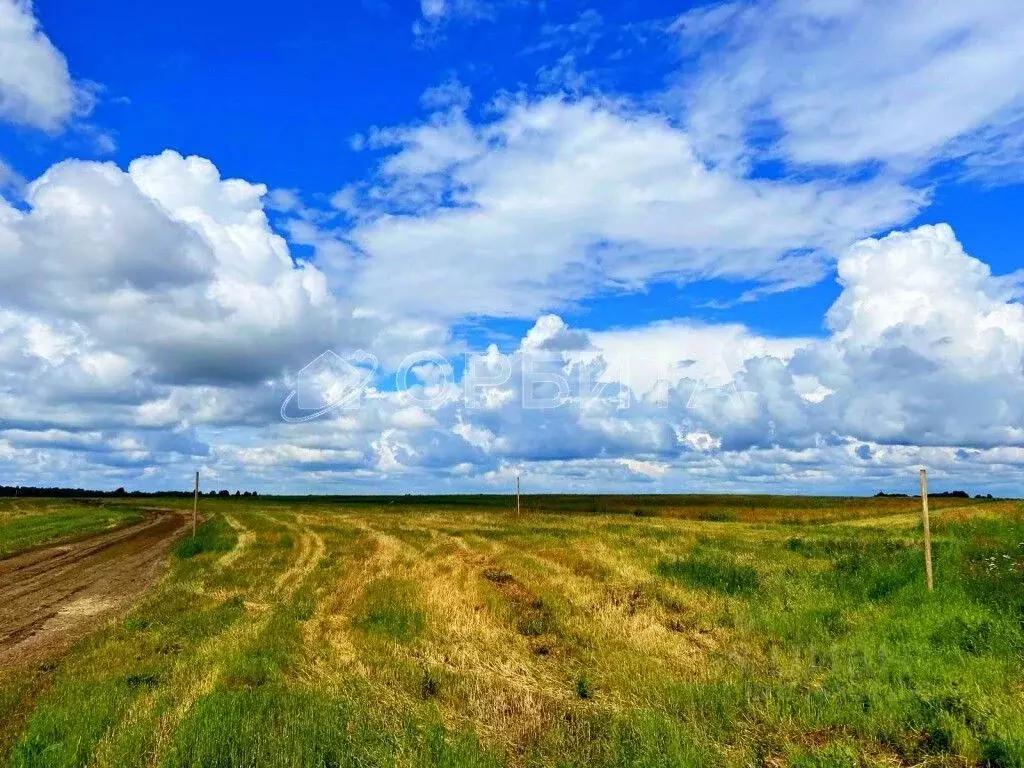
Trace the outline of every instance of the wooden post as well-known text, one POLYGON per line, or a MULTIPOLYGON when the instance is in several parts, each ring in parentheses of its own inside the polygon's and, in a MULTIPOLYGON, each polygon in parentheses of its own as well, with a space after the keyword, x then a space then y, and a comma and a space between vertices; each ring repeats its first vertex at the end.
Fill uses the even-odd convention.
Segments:
POLYGON ((192 528, 192 537, 194 540, 196 533, 197 508, 198 504, 199 482, 199 471, 196 471, 195 476, 194 503, 193 507, 192 528))
POLYGON ((930 528, 928 501, 927 474, 926 469, 921 469, 920 474, 922 509, 922 516, 924 536, 924 546, 926 577, 927 587, 929 591, 933 591, 933 573, 930 528))
POLYGON ((520 488, 520 476, 517 475, 517 486, 516 490, 517 496, 517 500, 516 515, 518 520, 521 513, 520 488))

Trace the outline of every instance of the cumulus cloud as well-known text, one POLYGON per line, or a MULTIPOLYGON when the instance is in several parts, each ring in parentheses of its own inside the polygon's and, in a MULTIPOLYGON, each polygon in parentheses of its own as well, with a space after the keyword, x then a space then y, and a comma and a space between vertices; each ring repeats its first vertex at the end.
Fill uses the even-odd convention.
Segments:
POLYGON ((41 30, 33 12, 31 0, 0 0, 0 120, 31 126, 53 133, 62 129, 74 115, 89 112, 92 104, 92 96, 89 90, 74 82, 70 75, 66 59, 41 30))
POLYGON ((326 349, 379 345, 391 359, 438 337, 419 324, 388 326, 354 314, 328 290, 325 276, 310 263, 293 261, 284 239, 272 230, 264 210, 265 187, 238 179, 223 179, 211 161, 167 152, 134 161, 126 171, 111 163, 65 161, 28 184, 18 207, 0 200, 0 267, 6 276, 0 288, 0 413, 4 437, 21 464, 44 450, 77 451, 111 464, 118 453, 134 467, 157 467, 209 452, 209 443, 201 437, 183 438, 198 428, 249 429, 275 420, 289 375, 326 349), (95 441, 30 442, 27 433, 100 435, 95 441))
POLYGON ((820 369, 822 383, 835 390, 842 405, 843 432, 920 444, 960 444, 977 445, 1020 444, 1024 435, 1024 309, 1013 297, 1018 291, 1013 282, 992 276, 987 265, 965 253, 949 225, 936 225, 860 242, 839 263, 839 279, 844 291, 827 316, 833 343, 809 362, 820 369))
POLYGON ((789 361, 798 350, 811 344, 812 340, 801 338, 770 338, 754 334, 741 324, 704 324, 687 321, 661 321, 646 326, 590 332, 588 339, 593 348, 609 366, 609 370, 627 373, 630 386, 641 396, 655 391, 659 384, 676 382, 683 378, 699 381, 705 388, 721 388, 730 385, 749 358, 769 357, 789 361))
POLYGON ((128 356, 158 380, 185 383, 204 381, 256 381, 276 374, 286 362, 297 362, 345 341, 344 317, 321 272, 307 263, 293 263, 285 241, 270 228, 262 203, 266 188, 236 179, 222 180, 210 161, 169 152, 134 161, 127 172, 110 163, 67 161, 52 168, 27 187, 25 211, 6 206, 0 212, 0 263, 7 276, 1 297, 5 307, 53 320, 54 333, 72 333, 76 350, 86 342, 128 356))
POLYGON ((33 358, 6 373, 7 409, 25 403, 29 416, 0 435, 20 460, 55 461, 54 452, 130 471, 161 461, 164 471, 196 456, 223 480, 282 488, 438 489, 500 489, 517 473, 526 473, 534 490, 625 490, 639 483, 660 489, 710 490, 891 488, 892 476, 926 462, 940 482, 975 482, 983 475, 996 491, 1024 462, 1024 316, 1013 281, 991 275, 984 264, 965 253, 949 227, 942 224, 860 241, 839 257, 840 295, 827 315, 825 338, 764 338, 738 325, 706 326, 678 321, 604 332, 572 328, 556 315, 542 316, 508 355, 492 347, 456 365, 437 364, 444 343, 409 369, 405 389, 390 384, 394 363, 351 405, 305 425, 281 424, 273 415, 287 384, 280 381, 242 388, 162 384, 138 375, 127 360, 80 353, 78 344, 36 321, 3 330, 8 352, 30 352, 33 358), (85 393, 103 374, 105 428, 79 409, 70 420, 50 419, 36 393, 46 393, 45 372, 55 372, 85 393), (203 435, 215 427, 215 443, 203 435))
POLYGON ((947 225, 937 225, 859 242, 839 260, 838 271, 843 291, 827 315, 830 337, 800 346, 788 360, 765 356, 748 360, 734 378, 738 390, 757 394, 747 411, 730 410, 719 400, 703 404, 696 413, 722 436, 725 446, 735 449, 779 444, 798 449, 835 441, 857 440, 879 444, 990 449, 1024 441, 1024 307, 1014 300, 1012 282, 991 275, 987 265, 966 254, 947 225))

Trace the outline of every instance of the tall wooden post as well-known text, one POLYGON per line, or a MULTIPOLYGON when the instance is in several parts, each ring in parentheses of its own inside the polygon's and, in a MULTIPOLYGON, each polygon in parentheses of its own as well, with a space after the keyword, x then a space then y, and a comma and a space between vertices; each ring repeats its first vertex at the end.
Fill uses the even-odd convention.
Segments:
POLYGON ((927 587, 929 591, 933 591, 933 573, 928 498, 927 473, 925 469, 921 469, 920 474, 922 509, 922 515, 924 538, 924 546, 926 577, 927 587))
POLYGON ((517 496, 517 508, 516 506, 517 519, 521 513, 520 490, 520 476, 517 475, 517 486, 516 490, 517 496))
POLYGON ((199 482, 199 471, 196 471, 195 476, 194 501, 192 523, 192 537, 194 540, 196 533, 197 509, 198 504, 199 482))

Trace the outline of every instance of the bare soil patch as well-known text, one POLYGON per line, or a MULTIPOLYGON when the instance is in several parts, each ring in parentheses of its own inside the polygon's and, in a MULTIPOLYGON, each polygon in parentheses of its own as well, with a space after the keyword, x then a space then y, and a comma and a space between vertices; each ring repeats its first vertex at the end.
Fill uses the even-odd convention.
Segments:
POLYGON ((191 518, 187 512, 165 509, 150 509, 145 520, 132 526, 74 541, 37 549, 0 561, 0 669, 53 658, 112 617, 125 611, 164 571, 167 555, 175 539, 187 530, 191 518))

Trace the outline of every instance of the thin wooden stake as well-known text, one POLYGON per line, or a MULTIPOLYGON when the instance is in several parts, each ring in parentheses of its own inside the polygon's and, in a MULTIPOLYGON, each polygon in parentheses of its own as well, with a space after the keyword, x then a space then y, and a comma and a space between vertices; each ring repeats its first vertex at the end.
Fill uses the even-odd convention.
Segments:
POLYGON ((199 484, 199 471, 196 471, 195 476, 194 504, 193 508, 192 527, 192 537, 194 540, 196 533, 197 509, 198 504, 199 484))
POLYGON ((921 469, 920 473, 922 508, 922 514, 924 537, 924 549, 927 587, 929 591, 933 591, 933 572, 928 499, 927 474, 926 469, 921 469))
POLYGON ((520 488, 520 476, 517 475, 517 489, 516 487, 517 500, 516 515, 518 519, 521 513, 520 488))

